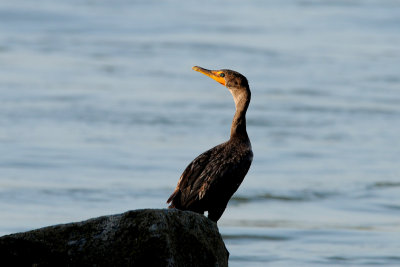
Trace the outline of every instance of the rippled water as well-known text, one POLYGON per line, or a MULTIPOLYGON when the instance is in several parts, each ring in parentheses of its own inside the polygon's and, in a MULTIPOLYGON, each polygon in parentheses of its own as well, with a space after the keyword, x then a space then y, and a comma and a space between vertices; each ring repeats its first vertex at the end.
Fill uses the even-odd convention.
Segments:
POLYGON ((356 266, 371 265, 400 266, 400 234, 400 2, 392 0, 344 1, 293 0, 289 1, 223 1, 219 2, 167 1, 28 1, 19 0, 0 2, 0 235, 140 208, 166 208, 165 202, 186 165, 198 154, 228 138, 234 107, 229 91, 213 81, 191 70, 193 64, 209 68, 232 68, 249 78, 253 98, 248 113, 248 131, 253 144, 254 160, 250 171, 219 222, 219 226, 231 255, 230 266, 356 266))

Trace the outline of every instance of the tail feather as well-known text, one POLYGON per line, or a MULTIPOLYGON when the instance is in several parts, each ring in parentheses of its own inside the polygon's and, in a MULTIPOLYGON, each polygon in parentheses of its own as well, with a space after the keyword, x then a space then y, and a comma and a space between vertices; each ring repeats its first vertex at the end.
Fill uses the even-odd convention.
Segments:
POLYGON ((175 203, 178 195, 180 192, 180 191, 177 187, 175 190, 168 199, 166 203, 168 204, 171 203, 168 208, 176 208, 176 203, 175 203))

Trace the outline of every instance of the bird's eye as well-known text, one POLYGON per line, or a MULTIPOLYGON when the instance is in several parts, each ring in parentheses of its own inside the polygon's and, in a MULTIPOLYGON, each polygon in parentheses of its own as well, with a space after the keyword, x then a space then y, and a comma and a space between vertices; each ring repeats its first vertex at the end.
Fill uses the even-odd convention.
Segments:
POLYGON ((221 77, 225 77, 225 74, 224 73, 220 73, 219 77, 220 76, 221 77))

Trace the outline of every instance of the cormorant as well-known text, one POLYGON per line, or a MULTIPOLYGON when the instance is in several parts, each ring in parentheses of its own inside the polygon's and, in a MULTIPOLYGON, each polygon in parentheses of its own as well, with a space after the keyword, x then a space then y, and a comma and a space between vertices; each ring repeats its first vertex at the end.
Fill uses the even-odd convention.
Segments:
POLYGON ((219 220, 223 213, 231 196, 234 194, 242 182, 250 167, 253 156, 251 145, 246 129, 246 120, 245 115, 250 102, 251 94, 246 77, 235 71, 226 69, 216 70, 209 70, 196 66, 191 69, 206 75, 227 87, 233 96, 236 108, 236 110, 231 127, 230 139, 222 144, 218 145, 203 153, 193 160, 186 168, 180 178, 176 188, 166 203, 171 203, 169 208, 176 208, 182 210, 189 210, 202 214, 208 210, 208 218, 215 222, 219 220))

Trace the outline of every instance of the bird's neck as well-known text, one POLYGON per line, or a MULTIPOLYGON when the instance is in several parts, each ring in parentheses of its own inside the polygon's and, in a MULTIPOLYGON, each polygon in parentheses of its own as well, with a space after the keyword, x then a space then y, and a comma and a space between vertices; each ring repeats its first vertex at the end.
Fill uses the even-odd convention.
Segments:
POLYGON ((231 133, 230 137, 231 139, 236 138, 248 140, 248 137, 246 129, 246 114, 250 101, 250 93, 251 92, 247 91, 241 93, 237 95, 233 94, 234 99, 236 108, 236 110, 232 123, 231 129, 231 133))

